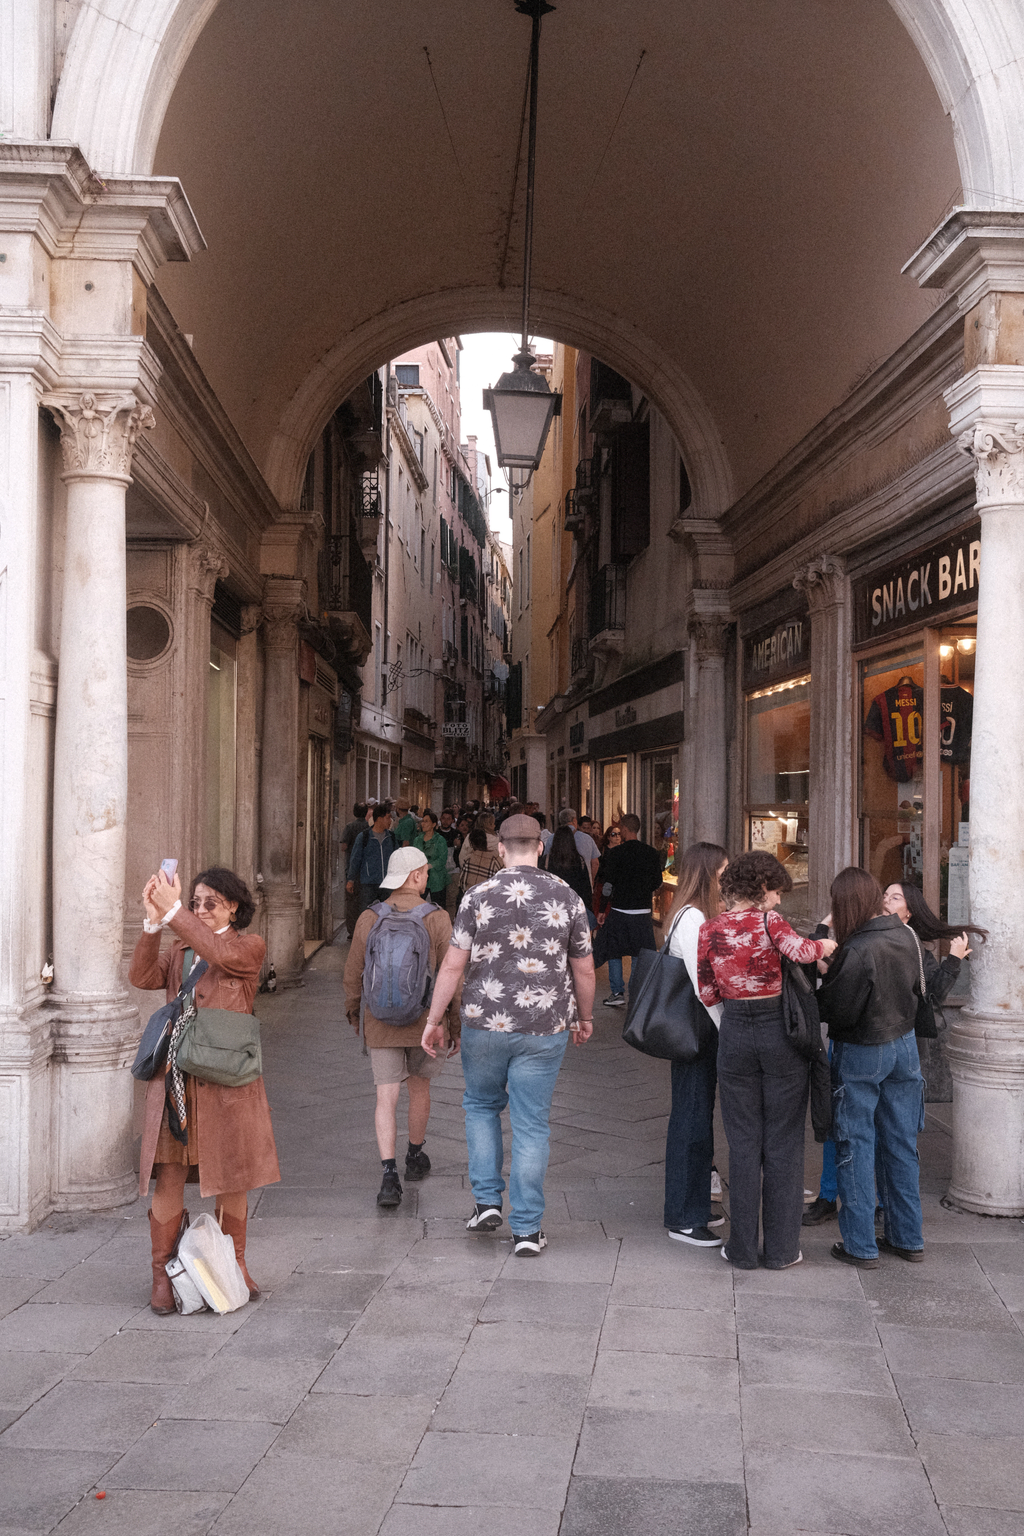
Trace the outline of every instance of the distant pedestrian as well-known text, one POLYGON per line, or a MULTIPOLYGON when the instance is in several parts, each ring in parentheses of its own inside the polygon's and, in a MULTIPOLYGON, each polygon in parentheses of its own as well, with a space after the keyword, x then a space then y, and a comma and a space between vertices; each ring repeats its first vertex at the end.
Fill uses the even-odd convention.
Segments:
POLYGON ((503 866, 499 853, 489 851, 487 835, 482 829, 474 829, 469 835, 470 852, 462 869, 459 885, 459 896, 460 902, 466 891, 483 882, 492 878, 503 866))
POLYGON ((439 830, 438 819, 432 811, 426 810, 423 815, 421 829, 414 838, 413 847, 423 852, 429 861, 429 873, 427 890, 428 898, 440 907, 445 907, 448 881, 448 864, 449 844, 439 830))
MULTIPOLYGON (((368 806, 364 803, 358 801, 352 808, 352 819, 345 827, 340 838, 340 850, 342 865, 346 880, 349 863, 356 838, 367 826, 366 818, 368 806)), ((350 892, 346 887, 345 900, 345 919, 348 936, 351 937, 359 911, 358 893, 354 889, 350 892)))
POLYGON ((740 1269, 757 1269, 759 1216, 763 1235, 764 1264, 768 1269, 784 1269, 800 1262, 805 1123, 810 1083, 810 1064, 787 1036, 782 1012, 782 957, 807 965, 833 953, 834 940, 805 941, 774 909, 793 883, 783 866, 770 854, 750 850, 729 863, 721 879, 721 892, 729 910, 702 924, 698 940, 699 997, 707 1007, 723 1004, 717 1062, 720 1105, 729 1146, 730 1236, 722 1255, 740 1269))
POLYGON ((364 829, 356 838, 349 861, 347 889, 349 894, 357 893, 359 914, 376 901, 392 854, 396 848, 396 841, 391 830, 392 814, 386 803, 372 808, 372 826, 364 829))
POLYGON ((566 882, 584 903, 590 927, 594 928, 596 921, 592 909, 593 894, 590 873, 577 846, 572 826, 560 826, 554 834, 543 861, 543 867, 566 882))
MULTIPOLYGON (((489 812, 483 812, 476 817, 474 825, 486 834, 488 850, 494 853, 498 853, 498 838, 496 834, 494 818, 489 812)), ((469 858, 470 846, 467 838, 462 844, 459 855, 459 863, 461 869, 469 858)))
MULTIPOLYGON (((362 1006, 364 1039, 369 1050, 376 1092, 375 1128, 382 1167, 382 1181, 376 1204, 382 1209, 393 1209, 401 1202, 403 1190, 397 1167, 397 1109, 402 1082, 408 1086, 408 1146, 404 1164, 407 1183, 421 1180, 430 1170, 430 1161, 424 1149, 430 1110, 430 1084, 443 1067, 446 1054, 427 1054, 420 1045, 427 1011, 419 1008, 408 1024, 380 1021, 372 1010, 372 994, 366 972, 367 943, 374 929, 386 913, 367 909, 358 920, 345 966, 346 1015, 358 1033, 362 1006)), ((428 937, 430 974, 436 977, 447 952, 452 929, 447 913, 424 900, 429 870, 428 858, 420 849, 404 848, 392 853, 382 885, 383 906, 412 923, 417 912, 428 937)), ((456 990, 450 1010, 446 1008, 441 1035, 448 1055, 458 1048, 459 1033, 456 990)), ((400 957, 394 962, 399 986, 401 981, 400 957)))
POLYGON ((397 807, 399 818, 394 829, 394 836, 398 847, 412 845, 419 830, 418 806, 409 806, 400 802, 397 807))
POLYGON ((506 868, 466 893, 435 989, 422 1042, 430 1055, 441 1047, 441 1018, 465 975, 462 1006, 462 1044, 469 1173, 475 1205, 467 1230, 488 1233, 501 1225, 504 1188, 501 1112, 509 1106, 512 1131, 510 1190, 514 1253, 521 1257, 536 1257, 548 1243, 542 1228, 551 1099, 570 1033, 578 1046, 591 1037, 594 978, 589 929, 582 902, 565 884, 537 867, 541 848, 538 822, 520 814, 504 822, 499 851, 506 868))
POLYGON ((625 1007, 623 956, 635 957, 642 949, 656 949, 651 906, 653 895, 663 884, 662 863, 656 851, 639 839, 641 822, 636 815, 628 814, 621 818, 619 825, 622 840, 619 846, 607 852, 599 865, 603 882, 612 886, 609 908, 603 922, 599 919, 600 933, 595 945, 595 964, 600 965, 607 959, 610 994, 604 1001, 605 1006, 625 1007))

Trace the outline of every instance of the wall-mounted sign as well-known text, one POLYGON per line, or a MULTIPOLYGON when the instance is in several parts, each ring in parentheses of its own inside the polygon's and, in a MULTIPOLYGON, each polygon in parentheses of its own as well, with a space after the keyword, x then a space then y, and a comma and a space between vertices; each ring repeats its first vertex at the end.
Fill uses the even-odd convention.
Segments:
POLYGON ((743 643, 744 689, 751 690, 769 686, 773 683, 807 671, 810 666, 811 651, 810 638, 810 617, 806 614, 785 619, 745 637, 743 643))
POLYGON ((862 643, 903 630, 932 624, 946 614, 977 603, 980 576, 981 524, 977 522, 961 532, 914 555, 880 567, 854 584, 854 643, 862 643))
POLYGON ((459 738, 463 739, 468 738, 469 730, 469 726, 467 722, 443 722, 441 729, 442 737, 449 738, 459 738))

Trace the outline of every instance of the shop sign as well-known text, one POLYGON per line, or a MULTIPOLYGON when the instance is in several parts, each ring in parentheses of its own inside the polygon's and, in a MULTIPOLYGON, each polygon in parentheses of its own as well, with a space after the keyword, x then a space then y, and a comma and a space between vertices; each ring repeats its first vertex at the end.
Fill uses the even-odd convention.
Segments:
POLYGON ((854 643, 861 643, 905 629, 931 624, 945 614, 977 602, 980 575, 981 525, 979 521, 958 534, 912 556, 877 569, 854 585, 854 643))
POLYGON ((467 739, 469 734, 469 727, 468 722, 443 722, 441 729, 442 738, 450 738, 467 739))
POLYGON ((810 619, 807 614, 783 620, 768 628, 761 629, 744 638, 744 687, 749 690, 767 686, 772 683, 807 671, 810 666, 810 619))

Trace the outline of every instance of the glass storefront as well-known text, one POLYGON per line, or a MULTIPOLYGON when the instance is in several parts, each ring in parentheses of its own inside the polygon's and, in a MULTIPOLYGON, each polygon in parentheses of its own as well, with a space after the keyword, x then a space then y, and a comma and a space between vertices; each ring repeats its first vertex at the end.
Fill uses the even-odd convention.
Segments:
POLYGON ((810 785, 810 678, 806 675, 749 693, 746 697, 746 765, 745 814, 748 849, 769 852, 786 867, 794 887, 783 899, 780 909, 791 922, 808 922, 808 824, 810 785))
POLYGON ((602 799, 600 815, 602 828, 606 830, 613 821, 617 821, 631 809, 628 798, 627 771, 626 758, 600 764, 599 769, 601 780, 602 799))

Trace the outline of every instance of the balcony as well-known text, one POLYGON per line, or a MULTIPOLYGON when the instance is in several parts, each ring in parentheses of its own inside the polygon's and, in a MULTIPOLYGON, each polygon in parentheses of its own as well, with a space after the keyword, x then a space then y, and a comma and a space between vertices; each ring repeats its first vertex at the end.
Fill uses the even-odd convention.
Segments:
POLYGON ((626 610, 626 567, 622 565, 606 565, 595 573, 591 588, 588 617, 589 621, 589 639, 594 641, 609 633, 623 632, 625 628, 626 610))
POLYGON ((584 530, 586 512, 596 504, 599 459, 597 455, 591 458, 580 460, 576 467, 576 484, 565 496, 565 530, 576 535, 584 530))
POLYGON ((320 607, 335 639, 339 641, 348 655, 360 665, 364 662, 371 648, 373 581, 372 570, 362 555, 358 542, 349 534, 327 536, 318 560, 318 580, 320 607))

